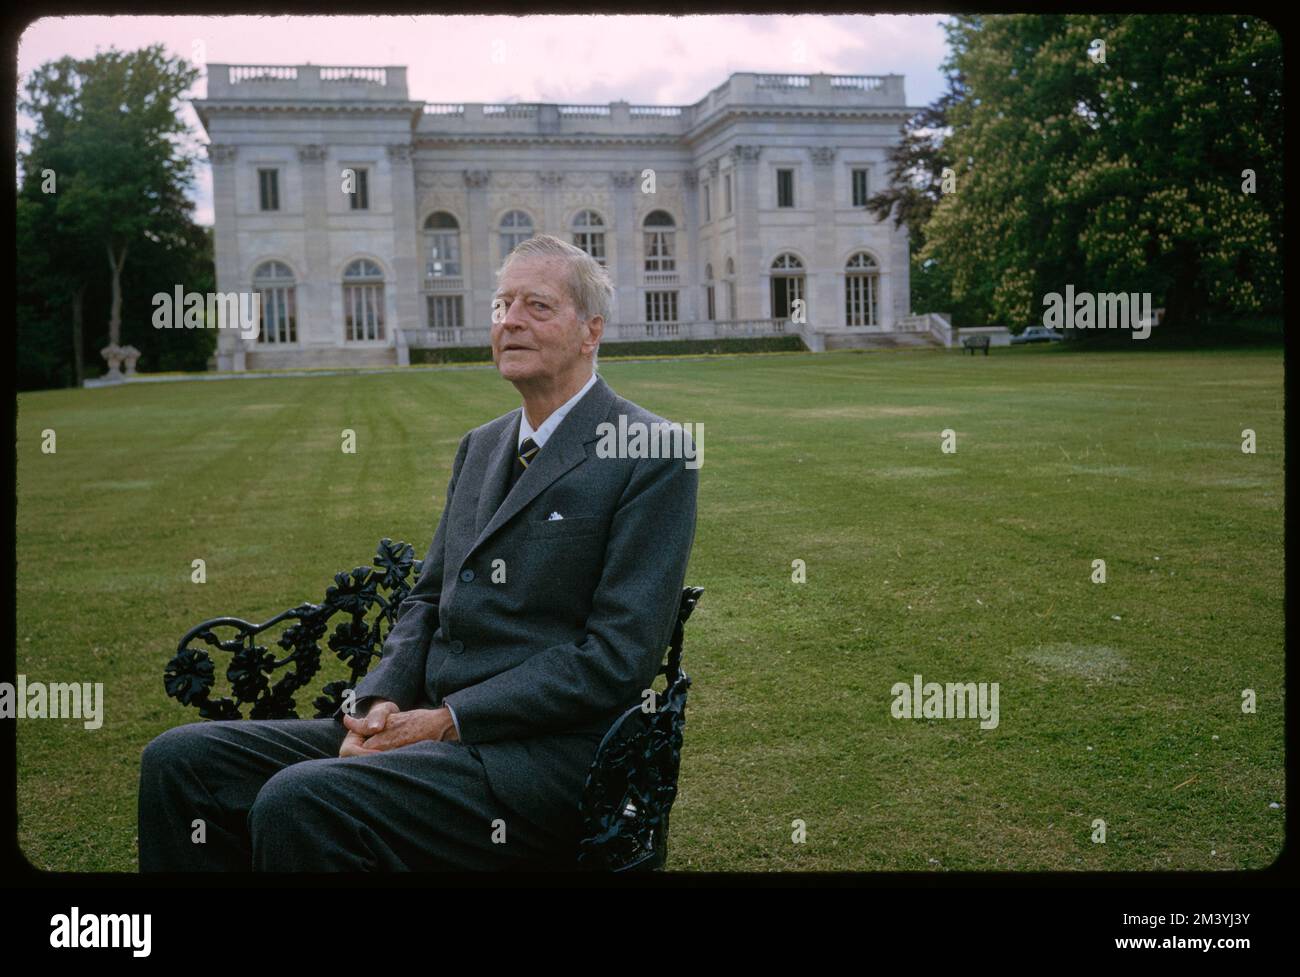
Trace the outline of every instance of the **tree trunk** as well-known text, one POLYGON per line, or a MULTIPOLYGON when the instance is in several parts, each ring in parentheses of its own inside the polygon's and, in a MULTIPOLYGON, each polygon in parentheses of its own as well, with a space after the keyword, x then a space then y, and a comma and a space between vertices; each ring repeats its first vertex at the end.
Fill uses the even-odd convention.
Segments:
POLYGON ((83 334, 83 304, 86 285, 82 284, 77 288, 72 297, 73 339, 73 357, 75 385, 78 389, 83 386, 84 376, 83 349, 84 345, 83 334))
POLYGON ((111 273, 111 299, 109 329, 109 343, 113 346, 120 345, 121 322, 120 318, 122 299, 120 276, 125 263, 128 247, 123 245, 120 259, 115 255, 111 242, 106 246, 108 255, 111 273))

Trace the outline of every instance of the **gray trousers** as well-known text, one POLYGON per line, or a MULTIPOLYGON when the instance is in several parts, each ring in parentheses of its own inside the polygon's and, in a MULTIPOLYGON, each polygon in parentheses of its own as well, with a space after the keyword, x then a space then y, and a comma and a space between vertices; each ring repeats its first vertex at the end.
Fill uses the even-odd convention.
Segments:
POLYGON ((202 722, 176 727, 155 738, 143 751, 139 795, 139 852, 141 872, 264 871, 402 871, 512 869, 571 869, 575 866, 577 838, 557 838, 507 808, 492 794, 476 747, 455 742, 421 742, 373 756, 339 758, 338 752, 347 730, 332 719, 202 722))

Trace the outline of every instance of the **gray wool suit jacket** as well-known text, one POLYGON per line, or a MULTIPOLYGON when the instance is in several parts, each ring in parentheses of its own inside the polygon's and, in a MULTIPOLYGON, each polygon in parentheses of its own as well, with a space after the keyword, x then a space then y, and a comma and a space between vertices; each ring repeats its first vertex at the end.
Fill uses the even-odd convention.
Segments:
POLYGON ((494 794, 512 811, 576 843, 579 826, 578 803, 597 746, 612 722, 652 685, 675 625, 695 530, 698 472, 679 458, 602 458, 596 453, 601 422, 664 424, 664 419, 619 396, 600 377, 567 414, 507 495, 507 481, 516 453, 521 407, 470 431, 459 444, 443 510, 417 582, 403 602, 379 663, 355 688, 358 707, 372 697, 391 700, 404 710, 428 703, 452 706, 459 725, 460 742, 479 753, 494 794))

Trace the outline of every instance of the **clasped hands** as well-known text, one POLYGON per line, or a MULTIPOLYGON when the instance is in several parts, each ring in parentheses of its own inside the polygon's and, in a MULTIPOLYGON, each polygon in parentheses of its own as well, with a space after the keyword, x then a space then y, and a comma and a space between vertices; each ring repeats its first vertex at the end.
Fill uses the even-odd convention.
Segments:
POLYGON ((440 741, 444 740, 455 741, 459 739, 450 711, 447 707, 401 711, 397 704, 388 700, 379 700, 373 703, 364 717, 355 717, 344 713, 343 722, 348 731, 339 751, 339 757, 372 755, 425 740, 440 741))

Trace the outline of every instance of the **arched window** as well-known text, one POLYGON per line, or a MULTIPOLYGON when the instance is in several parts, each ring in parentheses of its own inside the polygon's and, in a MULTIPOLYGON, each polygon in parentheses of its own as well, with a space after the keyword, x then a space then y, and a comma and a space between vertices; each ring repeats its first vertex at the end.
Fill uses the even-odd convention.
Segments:
POLYGON ((345 320, 345 340, 350 341, 384 340, 384 278, 382 269, 373 261, 364 258, 355 260, 348 265, 343 274, 343 293, 345 320))
POLYGON ((734 259, 727 257, 725 264, 725 268, 727 295, 728 300, 727 311, 728 318, 733 321, 738 319, 736 292, 734 259))
POLYGON ((425 220, 424 229, 426 256, 426 277, 434 278, 449 277, 460 277, 462 273, 459 228, 456 218, 451 214, 439 211, 432 214, 425 220))
POLYGON ((253 288, 259 295, 259 331, 257 339, 259 343, 296 343, 296 311, 295 280, 292 270, 282 262, 271 260, 263 263, 256 268, 253 277, 253 288))
POLYGON ((656 210, 649 213, 643 221, 645 236, 645 261, 644 270, 648 273, 675 273, 675 222, 671 215, 662 210, 656 210))
POLYGON ((592 210, 582 210, 574 218, 571 229, 574 245, 585 251, 603 266, 606 262, 604 221, 598 213, 592 210))
POLYGON ((713 281, 713 267, 711 263, 706 263, 704 271, 705 282, 706 314, 706 319, 709 321, 716 321, 715 288, 713 281))
POLYGON ((879 264, 866 252, 857 252, 846 262, 846 324, 850 326, 877 326, 877 297, 879 290, 879 264))
POLYGON ((783 253, 774 260, 771 267, 771 317, 783 319, 790 318, 796 313, 795 302, 804 300, 805 291, 804 284, 805 280, 803 263, 795 254, 783 253))
POLYGON ((532 218, 526 213, 520 210, 511 210, 503 216, 500 223, 501 245, 503 259, 520 243, 534 235, 532 218))

